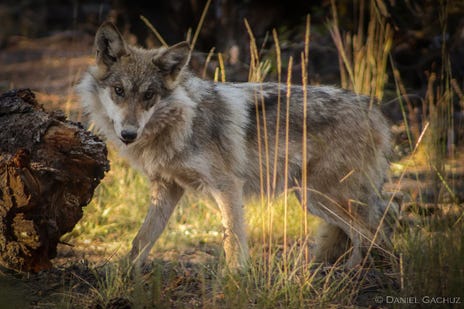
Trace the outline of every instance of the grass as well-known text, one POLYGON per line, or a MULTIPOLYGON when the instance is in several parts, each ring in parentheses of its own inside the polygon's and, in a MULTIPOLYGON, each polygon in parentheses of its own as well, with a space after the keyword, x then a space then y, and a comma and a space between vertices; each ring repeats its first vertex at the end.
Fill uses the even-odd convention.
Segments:
POLYGON ((461 220, 446 218, 440 218, 433 221, 424 222, 413 229, 408 229, 401 234, 397 240, 398 251, 402 253, 402 264, 403 264, 400 293, 396 292, 395 295, 425 297, 426 296, 459 297, 463 298, 463 293, 461 287, 464 280, 464 272, 462 260, 464 262, 464 226, 461 220))
MULTIPOLYGON (((275 200, 263 198, 247 204, 246 212, 251 256, 250 268, 240 275, 223 272, 222 233, 220 213, 213 203, 190 193, 181 200, 165 231, 152 250, 153 262, 150 269, 142 273, 134 271, 124 257, 146 213, 150 194, 148 183, 142 175, 131 168, 110 148, 111 170, 97 189, 93 201, 86 207, 84 217, 64 240, 91 250, 90 244, 104 248, 103 259, 88 267, 88 276, 75 279, 80 284, 69 284, 57 298, 61 307, 90 307, 130 303, 136 308, 200 307, 207 308, 333 308, 375 305, 383 304, 389 307, 402 307, 401 303, 386 303, 387 297, 398 300, 415 296, 424 305, 422 297, 460 297, 464 303, 464 294, 461 287, 464 283, 464 225, 462 205, 455 196, 452 178, 446 177, 446 160, 455 153, 448 139, 450 129, 455 125, 450 115, 454 97, 460 93, 446 67, 438 82, 431 74, 428 94, 424 102, 428 106, 424 118, 426 125, 422 127, 409 123, 407 97, 398 72, 389 77, 387 68, 392 37, 391 29, 376 8, 375 1, 371 1, 367 33, 360 25, 357 35, 342 35, 338 27, 335 2, 332 2, 334 17, 329 27, 340 55, 341 78, 343 87, 381 99, 387 79, 393 77, 397 87, 398 103, 402 105, 412 156, 394 165, 393 176, 401 185, 412 173, 414 181, 421 178, 418 172, 410 172, 421 166, 433 180, 437 193, 433 201, 434 215, 423 214, 420 210, 425 202, 422 197, 424 192, 405 191, 406 200, 414 211, 402 213, 403 218, 393 240, 398 259, 393 259, 385 269, 355 269, 347 271, 338 265, 315 265, 307 258, 319 220, 305 213, 290 192, 275 200), (447 213, 446 206, 455 210, 447 213), (446 192, 452 199, 445 200, 446 192), (417 132, 411 132, 411 128, 417 128, 417 132)), ((276 63, 280 82, 282 63, 277 32, 273 32, 277 61, 266 59, 258 48, 250 26, 246 24, 250 36, 251 58, 249 80, 261 82, 270 70, 270 63, 276 63)), ((302 63, 308 63, 309 23, 308 18, 305 51, 301 56, 302 63)), ((262 170, 263 189, 272 182, 272 175, 262 170)), ((216 80, 226 80, 223 64, 216 70, 216 80)), ((273 165, 273 158, 264 156, 263 160, 273 165)), ((291 72, 293 58, 286 67, 291 72)), ((443 3, 442 14, 446 16, 446 7, 443 3)), ((278 104, 286 104, 286 99, 282 98, 278 104)), ((432 308, 442 304, 426 304, 432 308)), ((268 144, 259 146, 268 150, 268 144)), ((444 29, 447 22, 443 16, 444 29)))
POLYGON ((384 87, 388 79, 387 68, 389 56, 393 40, 393 32, 390 25, 380 11, 378 4, 384 2, 380 0, 377 4, 372 1, 368 4, 369 12, 367 26, 367 31, 364 27, 364 9, 366 4, 365 0, 359 1, 359 15, 358 28, 355 34, 346 33, 344 36, 339 29, 337 8, 335 0, 331 0, 332 13, 333 17, 329 24, 329 28, 331 35, 339 54, 339 62, 341 86, 346 89, 350 89, 356 93, 368 95, 379 100, 383 98, 384 87))

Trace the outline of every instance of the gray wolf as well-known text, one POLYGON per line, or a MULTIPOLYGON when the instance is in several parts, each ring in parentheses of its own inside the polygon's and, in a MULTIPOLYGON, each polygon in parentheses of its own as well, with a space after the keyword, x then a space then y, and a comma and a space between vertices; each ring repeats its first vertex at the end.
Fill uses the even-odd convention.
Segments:
POLYGON ((244 219, 244 199, 260 192, 261 171, 267 171, 273 180, 268 189, 275 195, 283 191, 285 186, 293 188, 300 200, 307 196, 306 209, 326 222, 318 238, 314 256, 316 260, 333 260, 340 256, 348 238, 353 246, 345 265, 352 266, 360 263, 365 256, 367 247, 381 242, 373 241, 375 232, 387 230, 380 225, 386 206, 380 193, 388 165, 387 158, 390 146, 389 128, 379 109, 367 97, 330 86, 288 86, 275 83, 218 83, 201 79, 188 70, 190 49, 186 41, 167 48, 145 49, 128 45, 112 23, 103 23, 95 37, 96 65, 89 68, 78 87, 81 103, 95 125, 132 165, 144 172, 153 186, 153 194, 148 214, 133 242, 130 255, 133 260, 143 264, 152 247, 164 229, 177 203, 186 190, 195 190, 212 197, 217 203, 221 212, 224 229, 224 247, 227 265, 234 269, 246 267, 248 257, 247 235, 244 219), (275 164, 266 164, 265 156, 277 159, 275 164))

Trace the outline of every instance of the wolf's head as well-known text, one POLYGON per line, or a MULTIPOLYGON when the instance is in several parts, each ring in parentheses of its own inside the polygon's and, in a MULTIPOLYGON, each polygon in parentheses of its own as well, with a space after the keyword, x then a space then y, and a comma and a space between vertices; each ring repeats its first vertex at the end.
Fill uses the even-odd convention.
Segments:
POLYGON ((148 122, 152 117, 156 109, 157 104, 173 90, 178 82, 180 76, 189 61, 190 51, 186 41, 167 48, 148 50, 131 46, 126 43, 120 33, 112 23, 107 22, 100 26, 95 38, 96 60, 97 65, 91 73, 98 85, 98 96, 105 111, 113 124, 116 136, 126 144, 130 144, 139 138, 148 122))

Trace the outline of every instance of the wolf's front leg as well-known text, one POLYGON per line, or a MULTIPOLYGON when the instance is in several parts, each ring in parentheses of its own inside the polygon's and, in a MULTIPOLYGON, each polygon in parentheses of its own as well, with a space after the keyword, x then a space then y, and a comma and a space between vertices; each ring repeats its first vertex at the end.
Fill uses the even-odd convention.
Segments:
POLYGON ((218 204, 222 215, 222 222, 224 229, 224 248, 227 266, 232 270, 238 270, 243 269, 246 267, 248 260, 248 248, 242 196, 243 194, 242 190, 243 185, 240 180, 235 179, 222 184, 212 192, 214 198, 218 204))
POLYGON ((184 189, 175 183, 157 182, 153 184, 152 200, 147 215, 132 244, 132 248, 130 254, 131 261, 138 265, 143 265, 152 247, 163 231, 177 203, 184 193, 184 189))

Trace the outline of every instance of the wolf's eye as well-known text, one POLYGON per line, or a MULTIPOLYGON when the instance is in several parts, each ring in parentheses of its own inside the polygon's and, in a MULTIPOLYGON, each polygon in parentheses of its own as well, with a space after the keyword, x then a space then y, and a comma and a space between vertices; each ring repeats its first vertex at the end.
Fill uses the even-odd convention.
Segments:
POLYGON ((146 91, 144 94, 144 98, 145 100, 149 100, 153 98, 154 94, 154 92, 150 90, 146 91))
POLYGON ((117 95, 121 97, 125 96, 124 95, 124 89, 122 87, 116 86, 115 85, 114 90, 116 94, 117 95))

